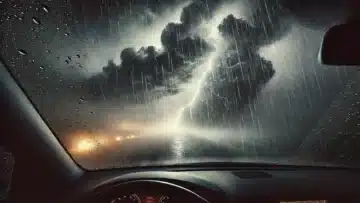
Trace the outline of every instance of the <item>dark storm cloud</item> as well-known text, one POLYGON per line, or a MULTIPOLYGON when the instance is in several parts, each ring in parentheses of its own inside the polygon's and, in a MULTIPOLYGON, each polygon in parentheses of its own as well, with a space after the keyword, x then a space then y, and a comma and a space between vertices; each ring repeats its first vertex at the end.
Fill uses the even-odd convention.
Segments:
POLYGON ((136 50, 130 47, 123 50, 120 57, 122 62, 118 67, 111 61, 103 68, 103 72, 98 75, 93 76, 88 82, 92 94, 98 96, 119 96, 114 91, 119 91, 128 93, 140 92, 152 89, 156 86, 165 86, 165 81, 169 75, 181 67, 185 61, 192 61, 205 53, 215 49, 208 42, 196 35, 189 33, 193 28, 198 26, 203 19, 209 19, 211 15, 211 11, 215 8, 216 2, 206 3, 203 1, 195 1, 183 8, 181 15, 181 23, 174 23, 170 22, 163 30, 161 36, 161 40, 164 50, 162 53, 158 53, 153 46, 136 50))
MULTIPOLYGON (((134 93, 152 89, 157 86, 164 86, 166 79, 178 69, 187 61, 194 61, 204 54, 215 49, 211 44, 197 35, 196 31, 199 25, 202 21, 211 19, 213 13, 220 3, 219 1, 210 1, 196 0, 183 8, 180 18, 180 23, 176 23, 170 22, 163 30, 161 36, 161 42, 164 49, 164 53, 158 53, 154 47, 149 47, 138 50, 127 48, 123 50, 120 57, 122 62, 119 66, 110 61, 108 66, 104 67, 103 72, 91 78, 88 82, 91 88, 91 93, 98 96, 117 96, 121 93, 134 93)), ((231 89, 235 91, 234 87, 239 94, 234 94, 235 100, 243 106, 253 99, 263 84, 264 84, 273 76, 274 71, 270 62, 264 60, 256 53, 258 48, 277 39, 285 34, 288 27, 284 28, 282 20, 285 13, 278 4, 270 3, 260 3, 255 5, 253 20, 252 24, 241 19, 237 19, 232 15, 227 16, 218 27, 223 36, 233 43, 225 53, 226 63, 218 62, 219 70, 216 77, 218 79, 211 78, 209 79, 213 85, 213 91, 220 91, 226 96, 227 89, 231 89), (228 75, 232 75, 232 78, 225 82, 228 75), (224 81, 220 83, 217 79, 224 81)))
POLYGON ((215 8, 219 5, 220 1, 221 0, 212 0, 208 1, 204 0, 195 0, 183 9, 180 19, 182 24, 186 26, 187 27, 197 26, 198 25, 204 20, 210 19, 213 15, 215 8))
POLYGON ((219 31, 230 44, 224 55, 219 58, 216 64, 217 67, 207 80, 209 84, 203 91, 202 101, 186 111, 185 120, 190 120, 192 124, 197 124, 210 126, 217 125, 226 125, 234 121, 238 122, 244 107, 255 99, 258 93, 262 88, 272 77, 275 73, 271 61, 267 61, 258 54, 258 49, 263 46, 270 44, 278 40, 288 32, 290 27, 290 15, 281 5, 274 1, 253 2, 253 23, 238 18, 231 14, 226 17, 218 27, 219 31), (208 118, 211 114, 211 119, 208 118))
POLYGON ((182 66, 184 62, 183 58, 174 51, 168 51, 160 53, 155 50, 155 47, 150 46, 146 48, 142 48, 136 52, 133 48, 126 48, 121 52, 120 57, 122 62, 120 65, 116 65, 113 61, 109 61, 107 66, 103 67, 103 72, 90 78, 88 82, 90 86, 90 92, 96 96, 118 96, 124 93, 137 93, 152 89, 157 85, 162 86, 164 85, 164 79, 173 71, 175 71, 182 66))
POLYGON ((242 19, 238 19, 231 15, 227 16, 223 21, 218 27, 220 32, 229 40, 234 40, 242 46, 246 46, 250 48, 258 48, 267 44, 269 44, 279 39, 285 35, 289 30, 291 21, 290 18, 290 13, 283 7, 279 4, 271 1, 263 1, 255 5, 254 12, 252 16, 254 22, 250 24, 250 23, 242 19))
POLYGON ((165 49, 170 51, 175 50, 183 55, 187 58, 194 58, 200 56, 204 53, 209 51, 214 48, 203 39, 198 36, 190 36, 188 28, 183 24, 169 23, 165 28, 162 33, 161 37, 161 41, 165 49))
POLYGON ((180 18, 181 23, 173 23, 171 22, 166 26, 161 35, 161 41, 164 47, 168 50, 176 50, 187 57, 195 57, 207 52, 213 48, 209 43, 199 37, 196 32, 191 32, 195 29, 205 20, 209 20, 213 15, 214 10, 219 4, 219 0, 208 1, 200 0, 195 0, 188 5, 183 8, 180 18))
POLYGON ((196 32, 192 32, 205 20, 209 20, 213 16, 215 9, 220 5, 220 0, 214 0, 210 1, 202 0, 195 0, 188 5, 183 8, 180 18, 181 23, 169 23, 165 28, 162 33, 161 37, 161 41, 164 47, 169 50, 173 50, 174 49, 178 51, 186 57, 196 57, 201 55, 213 49, 212 45, 200 38, 196 32))

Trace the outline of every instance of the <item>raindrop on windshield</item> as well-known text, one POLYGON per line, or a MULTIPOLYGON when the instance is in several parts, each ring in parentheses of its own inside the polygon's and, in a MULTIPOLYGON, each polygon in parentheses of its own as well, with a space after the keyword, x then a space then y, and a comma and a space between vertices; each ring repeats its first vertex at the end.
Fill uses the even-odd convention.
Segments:
POLYGON ((80 56, 81 55, 77 54, 77 57, 80 58, 80 56))
POLYGON ((66 33, 63 35, 68 36, 69 36, 69 33, 66 33))
POLYGON ((34 17, 32 19, 33 23, 39 25, 40 24, 40 20, 34 17))
POLYGON ((84 103, 85 99, 84 101, 84 98, 79 98, 78 103, 80 104, 84 103))
POLYGON ((68 65, 70 62, 69 60, 65 60, 65 61, 68 65))
POLYGON ((42 8, 42 10, 46 12, 47 14, 49 11, 49 10, 47 6, 43 5, 42 8))
POLYGON ((0 4, 4 3, 2 2, 4 1, 0 0, 0 4))
POLYGON ((28 54, 27 53, 25 50, 20 50, 22 49, 18 50, 18 52, 19 54, 24 56, 28 54))
POLYGON ((40 66, 40 69, 43 70, 44 70, 44 66, 40 66))

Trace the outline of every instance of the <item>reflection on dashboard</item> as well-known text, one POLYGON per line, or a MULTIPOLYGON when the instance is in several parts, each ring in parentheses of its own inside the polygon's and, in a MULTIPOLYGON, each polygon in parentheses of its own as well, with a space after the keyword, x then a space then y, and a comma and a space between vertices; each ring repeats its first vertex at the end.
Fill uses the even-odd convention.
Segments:
POLYGON ((136 194, 132 194, 127 196, 126 195, 121 197, 118 197, 112 200, 111 199, 111 203, 141 203, 141 201, 138 195, 136 194))
POLYGON ((159 201, 158 203, 167 203, 169 199, 169 197, 167 196, 162 196, 159 201))
POLYGON ((117 197, 114 199, 112 199, 110 203, 168 203, 168 200, 171 199, 167 196, 152 196, 148 195, 130 194, 132 195, 127 195, 119 197, 117 197))

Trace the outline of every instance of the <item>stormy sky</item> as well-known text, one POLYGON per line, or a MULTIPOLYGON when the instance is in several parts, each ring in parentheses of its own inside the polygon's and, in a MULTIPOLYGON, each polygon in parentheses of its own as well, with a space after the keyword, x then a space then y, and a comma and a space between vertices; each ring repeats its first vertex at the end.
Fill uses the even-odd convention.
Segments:
MULTIPOLYGON (((328 27, 344 18, 341 3, 332 0, 322 12, 318 11, 318 4, 308 0, 301 5, 278 0, 253 1, 241 0, 224 0, 162 1, 158 0, 98 1, 34 1, 2 0, 1 7, 5 14, 1 18, 1 57, 23 86, 37 107, 55 132, 64 137, 77 130, 113 131, 123 122, 138 122, 170 128, 174 125, 192 126, 197 128, 226 129, 230 133, 224 144, 239 144, 239 136, 233 135, 238 131, 243 133, 246 141, 251 141, 253 146, 260 146, 258 152, 276 153, 280 151, 292 150, 294 146, 301 144, 305 135, 313 128, 315 123, 326 110, 333 98, 337 96, 348 79, 358 75, 351 70, 327 68, 318 64, 317 55, 323 34, 328 27)), ((207 137, 217 142, 221 137, 207 137)))

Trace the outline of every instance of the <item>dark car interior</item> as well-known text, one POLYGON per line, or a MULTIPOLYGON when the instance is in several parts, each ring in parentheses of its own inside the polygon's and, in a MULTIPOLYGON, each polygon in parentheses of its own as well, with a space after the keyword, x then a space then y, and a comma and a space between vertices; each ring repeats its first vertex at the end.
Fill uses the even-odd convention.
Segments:
MULTIPOLYGON (((9 68, 2 58, 0 66, 0 82, 1 92, 0 96, 1 116, 0 129, 1 127, 0 143, 4 148, 3 159, 8 161, 9 155, 5 151, 10 151, 14 159, 14 165, 11 171, 11 178, 5 178, 10 184, 1 188, 10 188, 1 202, 12 203, 34 202, 69 203, 127 203, 131 202, 158 203, 190 202, 215 203, 240 202, 244 203, 259 202, 279 203, 284 202, 309 202, 350 203, 360 201, 360 170, 355 168, 310 166, 296 166, 266 163, 262 164, 252 163, 230 163, 232 162, 162 166, 150 166, 88 171, 78 165, 60 143, 18 83, 9 71, 9 68)), ((322 63, 328 65, 359 66, 360 62, 359 26, 355 17, 351 16, 354 20, 337 25, 329 30, 325 36, 319 55, 322 63), (333 50, 342 50, 340 53, 333 50)), ((7 168, 10 162, 2 161, 0 167, 7 168)), ((320 1, 319 5, 327 4, 327 1, 320 1)))

